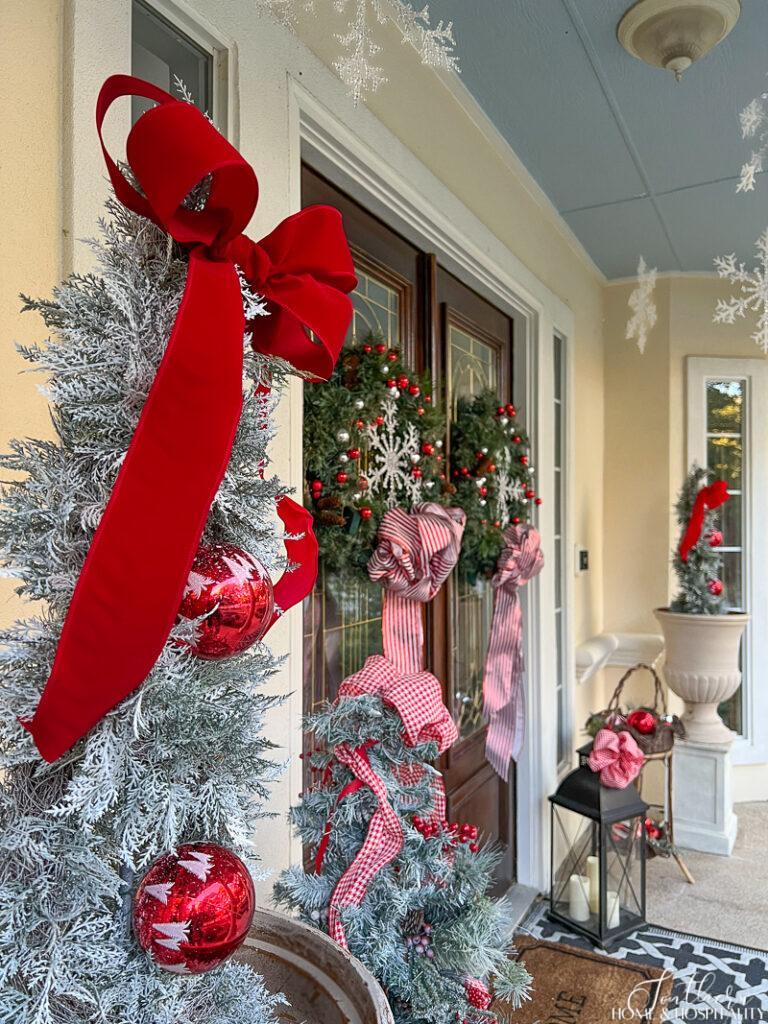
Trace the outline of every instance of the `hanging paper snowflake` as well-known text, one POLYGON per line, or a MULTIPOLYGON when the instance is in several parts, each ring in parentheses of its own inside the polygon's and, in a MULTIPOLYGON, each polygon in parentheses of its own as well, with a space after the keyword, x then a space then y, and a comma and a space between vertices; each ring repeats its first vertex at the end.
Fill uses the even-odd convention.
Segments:
POLYGON ((407 495, 408 507, 422 501, 422 476, 418 464, 421 459, 420 447, 421 441, 420 435, 413 423, 406 424, 403 430, 398 422, 397 399, 392 389, 382 403, 383 424, 369 426, 366 431, 368 442, 369 457, 366 475, 370 490, 380 493, 388 509, 401 504, 403 495, 407 495))
POLYGON ((639 259, 637 271, 637 285, 630 295, 628 302, 629 307, 633 314, 627 324, 625 336, 627 340, 636 339, 640 354, 644 353, 648 335, 657 322, 657 310, 653 297, 655 288, 657 272, 656 268, 648 269, 642 254, 639 259))
POLYGON ((499 461, 499 467, 496 479, 496 516, 500 522, 502 530, 508 526, 513 516, 513 512, 529 503, 525 493, 528 488, 528 482, 530 475, 530 470, 525 472, 525 480, 521 479, 513 465, 511 449, 507 448, 499 461))
POLYGON ((737 317, 746 317, 747 312, 751 311, 759 313, 756 324, 756 330, 751 336, 764 353, 768 354, 768 227, 757 240, 758 265, 749 272, 742 261, 737 264, 735 254, 715 258, 714 265, 720 277, 740 286, 741 294, 728 299, 718 299, 713 319, 715 323, 726 324, 734 324, 737 317))
POLYGON ((763 169, 764 158, 768 152, 768 92, 764 92, 749 103, 739 114, 743 139, 751 138, 756 140, 756 146, 747 162, 742 166, 736 192, 745 192, 754 190, 756 177, 763 169))
MULTIPOLYGON (((353 12, 348 19, 347 31, 335 36, 346 52, 334 62, 334 67, 356 105, 370 92, 375 92, 387 79, 381 67, 375 63, 375 58, 382 48, 374 41, 374 24, 392 22, 399 28, 405 42, 414 47, 424 65, 439 69, 459 70, 455 49, 452 24, 441 21, 433 28, 430 23, 428 5, 416 10, 404 0, 333 0, 334 10, 346 14, 352 6, 353 12)), ((283 24, 293 29, 300 11, 311 12, 316 11, 316 0, 256 0, 257 6, 269 13, 283 24)))

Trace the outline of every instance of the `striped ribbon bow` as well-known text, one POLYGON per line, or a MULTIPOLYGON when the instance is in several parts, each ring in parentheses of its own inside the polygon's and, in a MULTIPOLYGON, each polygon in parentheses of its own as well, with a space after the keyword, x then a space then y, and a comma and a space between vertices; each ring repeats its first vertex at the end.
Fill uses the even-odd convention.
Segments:
POLYGON ((525 709, 523 687, 524 659, 522 629, 522 611, 519 599, 519 589, 542 571, 544 564, 539 532, 530 524, 510 525, 504 532, 505 547, 500 556, 492 583, 495 593, 493 618, 484 671, 484 714, 489 724, 486 740, 486 758, 502 779, 508 780, 510 759, 517 760, 521 751, 525 725, 525 709))
MULTIPOLYGON (((365 841, 352 862, 335 887, 329 906, 329 935, 346 949, 346 938, 340 915, 343 908, 361 904, 372 878, 397 855, 403 844, 402 827, 398 816, 389 803, 385 783, 372 766, 368 756, 369 742, 352 749, 349 744, 338 744, 333 755, 352 772, 356 780, 343 789, 338 800, 366 785, 377 796, 378 806, 371 819, 365 841)), ((457 728, 443 702, 440 682, 426 670, 413 674, 404 674, 384 656, 374 655, 367 658, 361 670, 345 679, 340 685, 338 699, 352 698, 367 694, 378 694, 384 703, 393 708, 402 720, 405 744, 412 747, 430 741, 436 741, 440 754, 457 739, 457 728)), ((434 813, 442 819, 445 814, 445 796, 440 778, 436 788, 434 813)), ((316 860, 316 870, 321 869, 331 830, 329 818, 316 860)))
POLYGON ((385 591, 382 626, 385 656, 403 672, 419 672, 423 665, 423 626, 421 605, 433 599, 457 562, 466 518, 465 513, 457 508, 445 508, 434 503, 416 505, 411 514, 400 508, 391 509, 383 517, 379 528, 377 546, 368 563, 368 572, 372 581, 379 582, 385 591))

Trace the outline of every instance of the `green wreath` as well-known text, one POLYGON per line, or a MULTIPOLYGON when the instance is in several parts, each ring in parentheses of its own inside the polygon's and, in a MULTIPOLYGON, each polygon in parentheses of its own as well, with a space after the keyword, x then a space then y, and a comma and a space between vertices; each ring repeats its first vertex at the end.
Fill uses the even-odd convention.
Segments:
POLYGON ((409 509, 420 500, 444 502, 448 496, 443 447, 444 417, 434 406, 429 378, 420 378, 405 366, 397 349, 388 348, 380 338, 373 336, 344 346, 329 382, 304 389, 305 503, 312 512, 323 566, 338 575, 365 573, 381 518, 388 509, 399 505, 409 509))
POLYGON ((533 470, 529 463, 529 439, 517 422, 515 408, 512 404, 500 405, 494 392, 486 391, 475 397, 459 400, 456 418, 451 427, 451 481, 455 490, 454 503, 465 511, 467 517, 458 570, 473 582, 479 577, 492 577, 504 545, 503 531, 511 523, 527 522, 530 517, 531 503, 542 504, 533 487, 533 470))

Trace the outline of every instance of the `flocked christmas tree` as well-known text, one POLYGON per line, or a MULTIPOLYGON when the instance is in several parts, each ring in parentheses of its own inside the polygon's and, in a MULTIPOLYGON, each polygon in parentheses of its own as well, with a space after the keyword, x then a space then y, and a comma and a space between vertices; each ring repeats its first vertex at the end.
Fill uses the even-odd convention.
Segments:
POLYGON ((669 609, 674 612, 701 615, 722 613, 725 602, 722 574, 723 557, 720 548, 723 542, 723 535, 719 527, 719 508, 729 497, 724 481, 709 483, 711 475, 707 469, 694 465, 685 480, 675 507, 677 520, 681 530, 681 540, 673 556, 673 565, 680 588, 669 609))
MULTIPOLYGON (((162 971, 138 946, 131 932, 131 899, 135 883, 153 859, 182 842, 213 841, 235 850, 255 867, 252 840, 275 769, 262 730, 264 715, 276 699, 257 693, 276 668, 275 659, 262 643, 227 661, 202 660, 190 652, 188 642, 201 624, 187 621, 175 627, 148 679, 66 754, 47 766, 18 720, 31 718, 45 684, 74 587, 169 336, 187 276, 187 254, 151 223, 111 201, 96 273, 72 278, 47 301, 25 300, 25 308, 39 312, 54 337, 21 353, 45 376, 56 439, 16 441, 0 463, 7 472, 0 518, 0 546, 7 573, 17 578, 21 597, 41 603, 40 613, 4 631, 0 641, 0 1020, 6 1024, 262 1024, 273 1019, 274 1002, 250 968, 229 961, 211 972, 186 978, 162 971)), ((211 509, 203 540, 238 545, 271 568, 278 557, 273 513, 280 482, 262 476, 267 458, 272 400, 255 386, 276 369, 252 351, 245 338, 244 410, 228 469, 211 509)), ((243 296, 251 316, 264 311, 245 287, 243 296)), ((145 559, 158 561, 164 553, 146 544, 145 559)))
POLYGON ((316 783, 302 795, 302 801, 292 812, 293 823, 320 870, 296 867, 283 874, 275 889, 278 902, 300 912, 302 920, 328 931, 328 907, 336 885, 362 847, 378 802, 371 789, 364 787, 339 799, 346 786, 354 785, 354 776, 331 753, 340 743, 355 747, 368 744, 367 755, 374 772, 384 781, 388 801, 402 826, 403 846, 395 858, 375 875, 360 906, 343 908, 341 916, 349 950, 369 968, 385 989, 397 1024, 454 1024, 458 1021, 489 1022, 505 1018, 500 1003, 488 1010, 486 986, 511 1010, 527 992, 530 979, 522 965, 509 958, 513 946, 507 906, 487 896, 496 857, 493 847, 482 844, 474 826, 436 820, 433 815, 436 745, 434 740, 411 747, 403 740, 403 724, 397 712, 375 694, 344 698, 307 719, 318 746, 311 756, 311 773, 316 783), (327 822, 330 826, 325 854, 317 861, 327 822))

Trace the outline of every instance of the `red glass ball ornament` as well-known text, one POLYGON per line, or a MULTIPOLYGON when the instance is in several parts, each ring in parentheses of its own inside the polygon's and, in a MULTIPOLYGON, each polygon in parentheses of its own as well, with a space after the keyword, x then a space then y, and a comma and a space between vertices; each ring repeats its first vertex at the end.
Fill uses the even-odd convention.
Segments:
POLYGON ((723 583, 718 579, 714 579, 716 580, 711 580, 708 584, 708 589, 710 593, 714 596, 720 596, 723 591, 723 583))
POLYGON ((422 416, 425 414, 425 409, 421 406, 417 408, 417 415, 422 416))
POLYGON ((512 404, 508 404, 504 407, 506 412, 509 417, 516 417, 516 409, 512 404))
POLYGON ((411 385, 408 389, 409 394, 415 397, 420 396, 420 387, 417 385, 411 385))
POLYGON ((649 735, 654 732, 657 724, 655 716, 649 711, 642 709, 638 709, 627 714, 627 724, 643 735, 649 735))
POLYGON ((406 375, 400 375, 397 380, 397 385, 401 390, 405 390, 409 388, 410 380, 406 375))
POLYGON ((513 443, 518 444, 522 443, 522 438, 517 435, 513 437, 513 443))
POLYGON ((365 506, 360 509, 360 514, 363 519, 368 520, 371 518, 373 513, 370 507, 365 506))
POLYGON ((469 471, 468 467, 464 466, 465 467, 461 467, 461 474, 465 476, 469 475, 469 471))
POLYGON ((535 496, 535 491, 529 489, 525 491, 525 497, 530 500, 534 498, 535 496))
POLYGON ((347 450, 347 455, 350 460, 356 460, 360 458, 360 450, 357 448, 351 448, 347 450))
MULTIPOLYGON (((180 618, 195 619, 205 616, 199 626, 197 640, 188 644, 194 654, 206 660, 217 660, 241 653, 262 638, 269 627, 274 611, 273 584, 264 567, 249 553, 233 545, 201 545, 193 562, 179 611, 180 618)), ((313 489, 316 496, 321 490, 313 489)))
POLYGON ((424 442, 421 446, 421 450, 423 454, 430 456, 434 453, 434 445, 428 442, 424 442))
POLYGON ((708 542, 710 547, 718 547, 722 545, 723 541, 723 535, 721 531, 717 530, 712 530, 707 536, 708 542))
POLYGON ((542 505, 543 501, 543 499, 539 497, 538 496, 535 500, 535 505, 540 506, 542 505))
POLYGON ((512 522, 515 525, 519 525, 520 521, 520 517, 517 516, 513 517, 512 522))
POLYGON ((375 351, 379 354, 384 354, 386 351, 386 345, 382 343, 375 344, 375 351))
POLYGON ((365 422, 361 419, 359 419, 355 421, 355 425, 358 430, 363 430, 365 426, 365 422))
POLYGON ((345 484, 348 479, 347 473, 343 471, 339 471, 336 475, 336 479, 337 483, 341 484, 345 484))
POLYGON ((196 974, 208 972, 223 963, 245 940, 252 921, 255 908, 254 887, 248 870, 236 855, 218 844, 203 842, 182 845, 153 863, 142 880, 134 898, 132 913, 134 933, 138 942, 160 968, 178 974, 196 974))
POLYGON ((397 350, 389 350, 387 354, 387 361, 395 363, 399 357, 399 354, 397 350))
POLYGON ((488 473, 492 473, 496 472, 497 467, 494 463, 490 463, 487 467, 487 471, 488 473))
POLYGON ((319 480, 313 480, 311 484, 311 488, 313 492, 321 492, 323 488, 323 483, 319 480))
POLYGON ((418 479, 422 477, 422 470, 418 466, 414 466, 411 471, 411 475, 415 478, 418 479))
POLYGON ((481 519, 480 522, 480 524, 484 526, 487 525, 487 520, 485 519, 481 519))
POLYGON ((493 525, 494 525, 495 528, 500 528, 501 524, 502 523, 498 520, 496 520, 493 525))
POLYGON ((395 379, 393 378, 388 378, 386 382, 386 384, 387 388, 392 389, 396 387, 397 383, 395 379))
POLYGON ((488 493, 488 488, 485 486, 483 486, 479 488, 479 493, 481 497, 486 497, 488 493))
POLYGON ((524 466, 527 466, 529 461, 529 457, 526 455, 521 455, 519 458, 520 463, 524 466))
POLYGON ((496 412, 497 416, 501 416, 505 414, 505 410, 504 406, 498 406, 496 412))
POLYGON ((372 350, 372 346, 369 344, 364 344, 362 347, 362 351, 366 354, 370 354, 372 350))
POLYGON ((380 415, 376 417, 375 422, 375 426, 379 427, 383 426, 384 422, 385 422, 384 417, 380 415))
POLYGON ((424 398, 424 402, 427 404, 431 404, 432 400, 431 396, 429 395, 425 395, 424 398))

